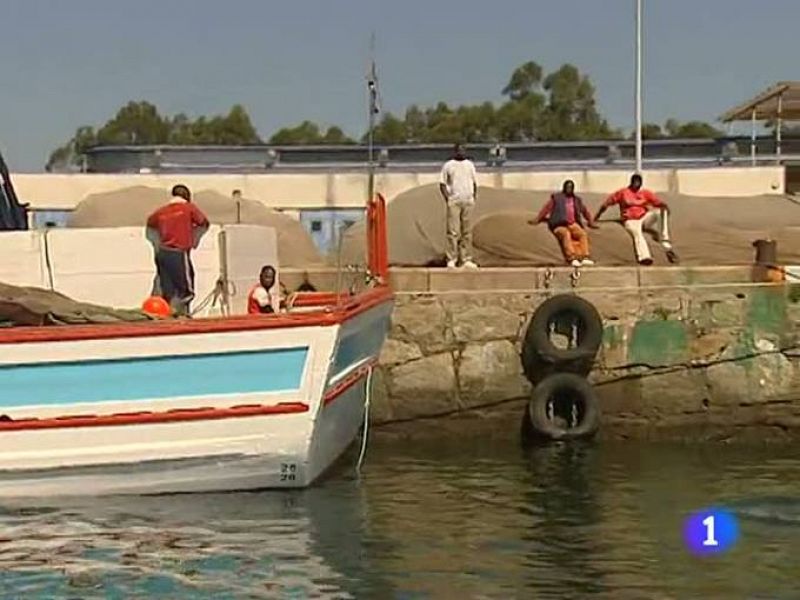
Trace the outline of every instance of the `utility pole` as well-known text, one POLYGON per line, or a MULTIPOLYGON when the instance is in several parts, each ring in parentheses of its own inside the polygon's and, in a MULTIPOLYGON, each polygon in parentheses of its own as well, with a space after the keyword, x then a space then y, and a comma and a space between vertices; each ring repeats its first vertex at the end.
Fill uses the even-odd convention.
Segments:
POLYGON ((642 0, 635 0, 636 4, 636 44, 635 67, 635 119, 636 173, 642 173, 642 167, 643 158, 642 147, 642 0))

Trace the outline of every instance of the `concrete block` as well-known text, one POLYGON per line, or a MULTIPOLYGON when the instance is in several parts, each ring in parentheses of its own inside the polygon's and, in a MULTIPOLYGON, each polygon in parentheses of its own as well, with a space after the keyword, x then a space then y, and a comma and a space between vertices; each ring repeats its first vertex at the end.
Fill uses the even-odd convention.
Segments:
MULTIPOLYGON (((636 268, 617 267, 613 268, 605 267, 592 267, 579 270, 580 277, 577 282, 576 290, 581 290, 591 288, 629 288, 633 289, 637 288, 639 284, 638 274, 636 268)), ((566 284, 564 287, 572 287, 570 277, 574 271, 571 269, 558 269, 557 274, 559 282, 561 284, 561 278, 565 276, 566 284)))
POLYGON ((538 273, 536 269, 518 268, 486 268, 472 271, 463 270, 431 269, 429 274, 430 280, 430 292, 439 292, 479 290, 517 290, 522 291, 535 290, 538 282, 538 273))
POLYGON ((784 177, 784 167, 734 167, 699 169, 682 169, 677 171, 678 192, 686 195, 711 197, 715 196, 730 197, 737 197, 785 193, 784 177))
POLYGON ((704 400, 708 401, 703 373, 696 370, 685 369, 676 372, 646 376, 642 380, 641 393, 642 397, 641 414, 650 417, 665 417, 687 413, 695 413, 704 411, 704 400))
POLYGON ((422 358, 424 356, 416 344, 405 342, 391 338, 387 338, 381 352, 379 361, 381 366, 392 367, 403 364, 422 358))
POLYGON ((407 292, 426 292, 430 290, 429 274, 431 270, 423 268, 395 268, 390 270, 389 282, 393 290, 398 293, 407 292))
POLYGON ((0 281, 12 285, 40 287, 49 288, 49 278, 47 272, 43 239, 44 233, 37 231, 11 231, 3 233, 0 239, 2 243, 2 251, 0 255, 0 281))
POLYGON ((389 384, 389 391, 391 395, 391 413, 395 419, 401 420, 447 413, 457 409, 457 388, 453 357, 449 352, 426 357, 397 367, 390 371, 389 384))
POLYGON ((393 313, 391 337, 395 339, 409 343, 416 343, 425 355, 433 354, 451 348, 454 342, 447 313, 437 298, 421 297, 412 302, 397 305, 393 313))
POLYGON ((393 421, 391 401, 387 383, 387 370, 384 368, 378 368, 373 371, 372 390, 372 396, 370 402, 370 406, 369 415, 371 424, 379 425, 393 421))
POLYGON ((748 373, 742 361, 716 364, 705 369, 708 388, 710 395, 709 401, 712 406, 729 406, 752 403, 752 396, 750 389, 748 373))
POLYGON ((513 343, 506 341, 493 341, 480 344, 470 344, 462 352, 457 370, 460 393, 460 403, 463 408, 467 408, 525 397, 530 393, 530 385, 522 374, 520 360, 513 343))
POLYGON ((668 267, 654 266, 652 267, 639 269, 639 283, 642 288, 650 287, 669 286, 678 286, 685 285, 689 282, 687 269, 682 267, 668 267))
POLYGON ((694 267, 686 267, 686 283, 695 286, 699 286, 711 284, 730 284, 749 283, 751 280, 751 273, 752 267, 745 265, 740 265, 736 266, 694 267))
POLYGON ((606 324, 612 323, 631 324, 641 315, 641 300, 638 288, 629 288, 616 291, 594 291, 590 288, 586 289, 578 288, 575 293, 593 304, 600 314, 606 324))
POLYGON ((497 306, 487 306, 483 307, 471 307, 451 312, 452 330, 456 341, 462 343, 507 339, 513 339, 517 338, 520 322, 519 315, 497 306))

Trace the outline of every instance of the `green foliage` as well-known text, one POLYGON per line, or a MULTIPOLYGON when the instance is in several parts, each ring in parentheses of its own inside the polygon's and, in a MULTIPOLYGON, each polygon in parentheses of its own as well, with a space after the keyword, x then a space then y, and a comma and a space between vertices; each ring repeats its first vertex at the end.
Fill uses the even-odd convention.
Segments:
POLYGON ((345 135, 342 129, 337 126, 329 127, 324 134, 317 124, 307 120, 293 127, 288 127, 278 130, 269 140, 269 144, 280 145, 309 145, 332 144, 350 144, 355 142, 345 135))
MULTIPOLYGON (((499 105, 490 102, 452 107, 442 101, 432 107, 409 106, 402 118, 391 113, 383 113, 374 131, 375 142, 384 145, 412 143, 494 142, 520 142, 560 140, 590 140, 620 138, 622 133, 613 129, 598 110, 594 86, 589 77, 572 64, 565 64, 547 75, 540 65, 532 60, 515 68, 501 94, 507 99, 499 105)), ((47 164, 47 170, 78 164, 86 150, 95 145, 141 145, 162 144, 185 145, 231 145, 260 143, 260 139, 246 110, 240 105, 233 106, 227 115, 193 119, 182 113, 171 118, 162 116, 154 105, 145 101, 129 103, 98 130, 88 126, 80 127, 65 145, 53 151, 47 164)), ((340 127, 332 126, 325 130, 314 122, 306 120, 296 125, 280 129, 269 138, 269 144, 286 145, 355 144, 340 127)), ((722 133, 709 124, 697 121, 682 123, 670 118, 663 126, 651 123, 643 125, 643 138, 650 139, 669 137, 696 138, 718 137, 722 133)))
MULTIPOLYGON (((652 123, 644 123, 642 126, 642 139, 660 139, 665 137, 662 127, 658 124, 652 123)), ((633 134, 631 137, 635 137, 633 134)))
POLYGON ((462 142, 521 142, 538 140, 599 139, 613 137, 617 134, 600 115, 596 107, 595 90, 589 78, 572 65, 564 65, 558 70, 545 76, 542 67, 530 60, 514 70, 502 93, 508 100, 498 106, 490 102, 453 107, 441 102, 435 106, 423 109, 414 104, 408 108, 403 119, 391 114, 385 114, 375 130, 375 141, 382 144, 462 142))
POLYGON ((234 105, 226 116, 202 117, 193 120, 184 114, 179 114, 172 118, 162 116, 155 105, 145 101, 130 102, 119 110, 114 117, 97 130, 89 126, 79 127, 71 139, 51 154, 46 167, 48 171, 79 163, 83 154, 91 147, 97 145, 148 145, 167 144, 186 145, 199 144, 222 145, 253 144, 261 141, 245 108, 240 105, 234 105))
POLYGON ((678 138, 714 138, 722 136, 722 132, 711 125, 707 123, 699 121, 690 121, 683 124, 675 119, 670 119, 665 123, 664 127, 669 137, 678 138))

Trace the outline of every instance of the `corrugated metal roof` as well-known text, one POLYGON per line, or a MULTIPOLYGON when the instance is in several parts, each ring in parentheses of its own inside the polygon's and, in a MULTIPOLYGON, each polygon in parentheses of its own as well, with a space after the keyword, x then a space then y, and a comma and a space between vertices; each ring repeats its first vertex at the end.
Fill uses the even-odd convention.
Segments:
POLYGON ((800 120, 800 81, 783 81, 775 84, 747 102, 728 111, 721 116, 720 120, 724 122, 752 120, 754 111, 756 120, 772 120, 777 118, 780 106, 780 117, 785 120, 800 120))

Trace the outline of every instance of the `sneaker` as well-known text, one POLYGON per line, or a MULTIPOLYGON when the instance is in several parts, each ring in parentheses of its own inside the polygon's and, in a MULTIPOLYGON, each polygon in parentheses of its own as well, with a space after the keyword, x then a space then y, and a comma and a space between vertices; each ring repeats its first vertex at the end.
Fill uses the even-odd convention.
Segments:
POLYGON ((679 259, 677 254, 676 254, 674 250, 670 249, 666 251, 666 256, 668 260, 671 264, 675 264, 679 263, 679 259))
POLYGON ((455 260, 449 260, 447 263, 447 268, 450 269, 454 269, 458 266, 457 265, 455 260))
POLYGON ((570 262, 570 263, 572 267, 578 268, 582 266, 582 261, 575 259, 570 262))
POLYGON ((647 258, 639 261, 639 264, 643 266, 649 266, 653 264, 653 259, 651 258, 647 258))
POLYGON ((463 263, 462 267, 466 269, 473 270, 474 270, 478 269, 478 265, 474 262, 472 260, 468 260, 463 263))
POLYGON ((595 261, 589 258, 586 258, 581 261, 581 265, 584 266, 591 266, 595 265, 595 261))

